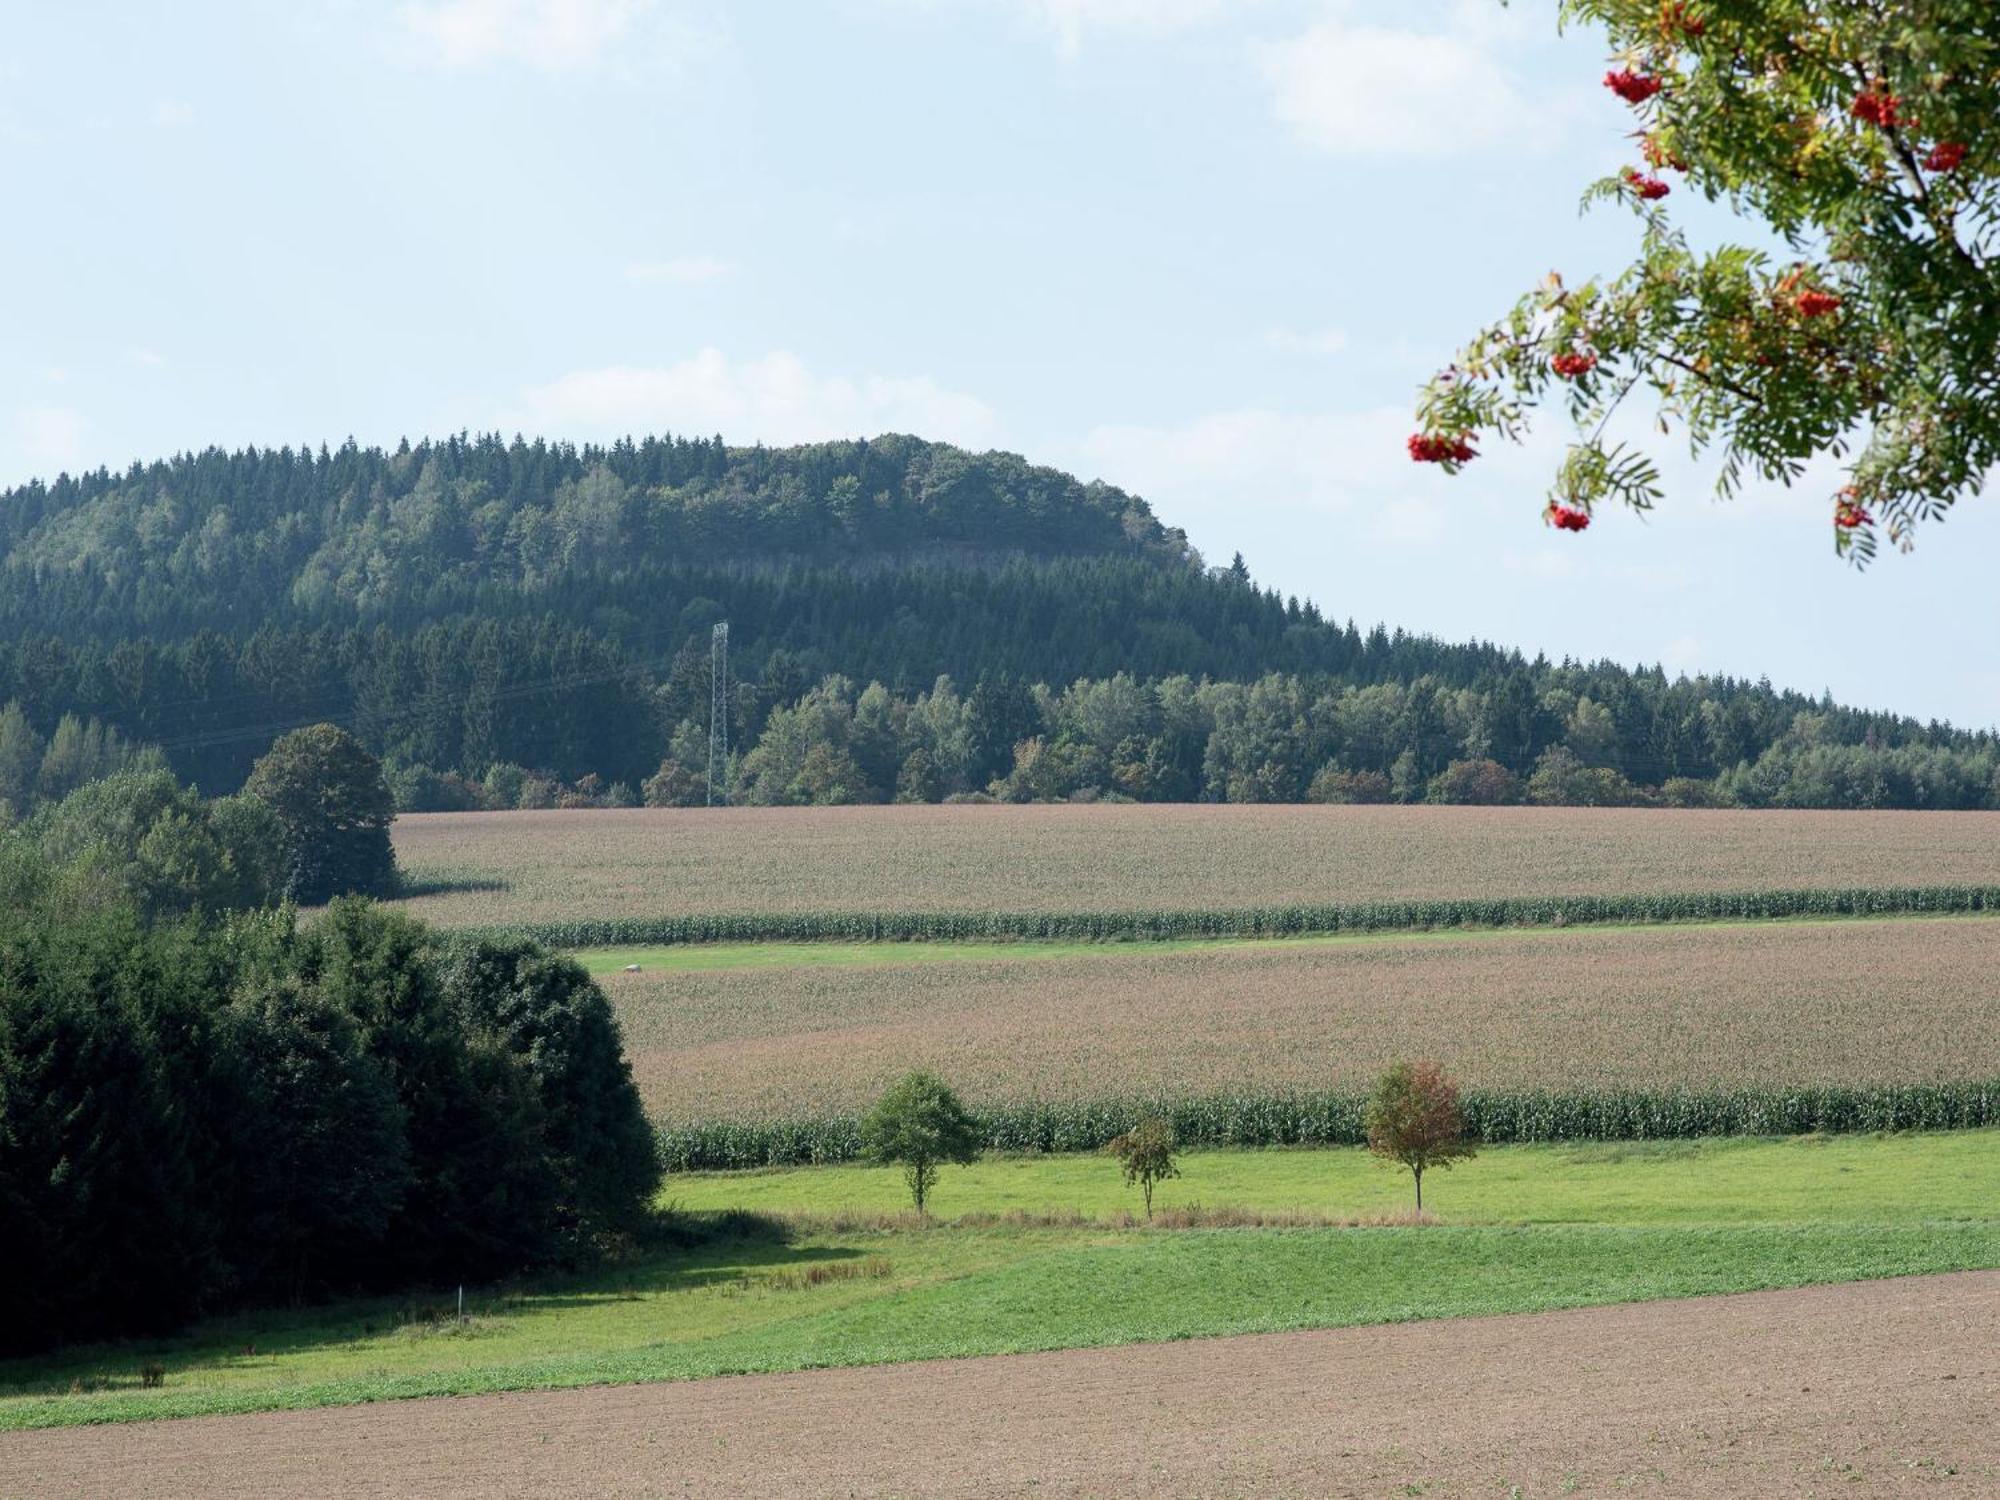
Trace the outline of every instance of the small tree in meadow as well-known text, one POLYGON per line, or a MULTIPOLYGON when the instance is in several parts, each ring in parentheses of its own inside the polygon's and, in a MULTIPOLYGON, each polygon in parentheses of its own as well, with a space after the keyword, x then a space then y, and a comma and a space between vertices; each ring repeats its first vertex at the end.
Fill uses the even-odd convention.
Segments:
POLYGON ((1177 1142, 1171 1122, 1161 1117, 1149 1117, 1110 1142, 1106 1149, 1120 1160, 1126 1184, 1141 1186, 1147 1219, 1151 1220, 1154 1189, 1157 1183, 1180 1176, 1176 1158, 1177 1142))
POLYGON ((1429 1168, 1447 1169, 1456 1161, 1474 1156, 1477 1145, 1467 1137, 1456 1088, 1437 1061, 1400 1062, 1382 1073, 1366 1106, 1365 1125, 1369 1149, 1387 1160, 1397 1162, 1411 1170, 1415 1183, 1417 1212, 1422 1212, 1422 1177, 1429 1168))
POLYGON ((875 1162, 901 1164, 917 1213, 926 1214, 929 1193, 943 1163, 969 1164, 978 1157, 981 1141, 975 1122, 955 1093, 936 1075, 914 1070, 883 1095, 861 1124, 864 1150, 875 1162))

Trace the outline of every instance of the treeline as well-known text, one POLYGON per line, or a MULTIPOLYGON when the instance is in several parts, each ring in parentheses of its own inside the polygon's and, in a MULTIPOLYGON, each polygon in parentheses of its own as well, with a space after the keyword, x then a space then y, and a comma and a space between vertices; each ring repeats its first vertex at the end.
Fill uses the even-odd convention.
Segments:
POLYGON ((136 758, 17 818, 11 804, 0 799, 0 851, 14 851, 0 903, 30 900, 81 910, 103 905, 130 905, 144 920, 296 903, 316 905, 340 895, 394 896, 400 884, 388 831, 395 807, 380 764, 351 736, 334 726, 317 724, 284 736, 256 763, 241 793, 211 800, 184 786, 152 756, 136 758))
MULTIPOLYGON (((1336 672, 1270 673, 1251 682, 1116 673, 1054 689, 1005 672, 986 675, 964 690, 948 675, 910 693, 837 675, 808 683, 800 656, 773 651, 756 681, 737 683, 730 710, 733 799, 766 804, 1115 797, 1146 801, 1359 801, 1848 808, 1995 807, 2000 741, 1738 683, 1492 656, 1480 671, 1411 640, 1378 636, 1353 641, 1360 683, 1336 672), (1441 670, 1395 675, 1434 657, 1441 670)), ((212 634, 178 646, 115 649, 0 644, 0 801, 22 811, 84 779, 125 765, 165 763, 212 795, 236 790, 279 728, 319 715, 345 720, 385 762, 401 810, 704 803, 710 694, 705 632, 656 681, 609 644, 548 617, 533 623, 425 626, 413 636, 261 633, 239 646, 212 634)))
MULTIPOLYGON (((482 1279, 594 1254, 639 1224, 660 1172, 608 1002, 580 966, 523 942, 444 943, 410 921, 358 902, 341 903, 301 932, 286 912, 145 924, 131 904, 59 905, 11 901, 0 908, 0 1354, 18 1354, 76 1340, 158 1333, 227 1307, 366 1290, 482 1279)), ((23 854, 0 846, 0 886, 32 885, 4 868, 23 854)))
POLYGON ((1250 685, 1175 677, 1149 683, 1125 674, 1075 682, 1063 691, 988 678, 963 695, 947 677, 912 698, 836 676, 766 714, 760 735, 731 763, 728 787, 709 787, 705 721, 682 719, 658 768, 640 783, 569 783, 501 763, 477 780, 405 764, 390 772, 401 805, 410 810, 552 806, 703 805, 714 791, 751 806, 948 800, 1407 803, 1494 805, 1973 809, 2000 807, 2000 745, 1988 736, 1886 744, 1869 728, 1857 745, 1836 738, 1853 727, 1839 708, 1796 709, 1782 727, 1761 711, 1776 705, 1753 695, 1706 695, 1704 685, 1565 667, 1502 676, 1485 685, 1454 688, 1435 676, 1356 687, 1332 679, 1269 675, 1250 685))

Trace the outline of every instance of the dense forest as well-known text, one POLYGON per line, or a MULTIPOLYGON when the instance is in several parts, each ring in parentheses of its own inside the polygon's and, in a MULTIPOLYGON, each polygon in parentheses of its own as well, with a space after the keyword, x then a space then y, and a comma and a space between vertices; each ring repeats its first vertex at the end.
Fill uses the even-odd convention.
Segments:
POLYGON ((403 807, 704 800, 710 626, 731 624, 733 796, 766 801, 1112 796, 1159 800, 1723 801, 1755 806, 1982 806, 2000 804, 1995 738, 1725 678, 1671 679, 1659 669, 1530 659, 1501 647, 1361 628, 1256 586, 1241 562, 1211 568, 1139 498, 998 453, 974 454, 904 436, 776 450, 667 438, 593 447, 462 437, 418 446, 199 453, 0 494, 0 708, 0 782, 32 789, 53 743, 97 735, 109 761, 149 746, 205 793, 233 792, 275 737, 306 722, 338 721, 384 758, 403 807))
POLYGON ((346 893, 392 894, 398 884, 387 832, 392 807, 379 763, 335 725, 287 734, 259 761, 242 794, 207 800, 155 766, 116 767, 0 829, 0 1258, 0 1358, 83 1339, 166 1332, 205 1312, 592 1260, 648 1230, 660 1166, 608 1000, 580 965, 523 941, 452 940, 346 893), (336 900, 311 924, 299 926, 292 902, 336 900))

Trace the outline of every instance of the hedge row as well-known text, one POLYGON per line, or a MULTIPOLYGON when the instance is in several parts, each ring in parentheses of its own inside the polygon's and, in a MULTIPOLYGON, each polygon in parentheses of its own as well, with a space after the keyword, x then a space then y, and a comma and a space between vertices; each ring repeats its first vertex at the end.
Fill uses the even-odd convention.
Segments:
MULTIPOLYGON (((1816 1086, 1705 1091, 1467 1091, 1461 1102, 1471 1133, 1490 1143, 1666 1139, 1705 1136, 1760 1136, 1912 1129, 1953 1129, 2000 1124, 2000 1079, 1976 1082, 1874 1087, 1816 1086)), ((1027 1104, 975 1112, 989 1150, 1053 1153, 1094 1151, 1147 1115, 1167 1115, 1184 1146, 1355 1146, 1364 1140, 1360 1095, 1328 1094, 1246 1095, 1027 1104)), ((718 1121, 659 1127, 661 1153, 670 1172, 830 1163, 856 1159, 862 1154, 858 1118, 840 1117, 820 1120, 718 1121)))
POLYGON ((1164 911, 933 913, 914 912, 753 914, 556 921, 474 929, 477 936, 525 936, 558 948, 776 941, 1151 940, 1215 937, 1251 938, 1450 928, 1555 927, 1578 925, 2000 911, 2000 886, 1937 886, 1881 889, 1842 889, 1433 900, 1164 911))

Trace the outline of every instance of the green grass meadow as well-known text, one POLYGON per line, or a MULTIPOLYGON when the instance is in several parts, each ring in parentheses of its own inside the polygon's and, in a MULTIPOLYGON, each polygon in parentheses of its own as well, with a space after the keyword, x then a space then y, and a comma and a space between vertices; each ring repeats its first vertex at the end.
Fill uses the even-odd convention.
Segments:
MULTIPOLYGON (((452 1292, 231 1317, 160 1342, 131 1342, 0 1364, 0 1429, 315 1406, 414 1396, 681 1378, 1537 1310, 2000 1265, 2000 1131, 1945 1134, 1494 1149, 1426 1183, 1434 1224, 1357 1227, 1182 1229, 1121 1227, 1139 1203, 1106 1157, 1005 1158, 946 1172, 936 1190, 937 1223, 911 1225, 894 1171, 849 1167, 675 1177, 664 1194, 681 1224, 714 1232, 724 1210, 749 1210, 742 1235, 655 1253, 589 1276, 467 1292, 469 1323, 454 1321, 452 1292), (144 1389, 139 1370, 157 1362, 164 1382, 144 1389)), ((1191 1153, 1156 1205, 1367 1221, 1408 1207, 1409 1181, 1356 1150, 1191 1153)))
MULTIPOLYGON (((1845 1223, 1896 1224, 1915 1220, 2000 1218, 2000 1130, 1918 1134, 1733 1138, 1494 1147, 1464 1164, 1425 1176, 1425 1208, 1447 1223, 1655 1226, 1845 1223)), ((1407 1211, 1414 1203, 1410 1175, 1359 1149, 1194 1151, 1181 1157, 1181 1176, 1157 1185, 1155 1211, 1204 1207, 1368 1220, 1407 1211)), ((943 1169, 931 1206, 937 1216, 1074 1213, 1099 1220, 1141 1213, 1141 1197, 1106 1156, 987 1157, 972 1166, 943 1169)), ((669 1179, 665 1197, 683 1211, 735 1209, 816 1219, 893 1215, 909 1207, 900 1171, 894 1167, 838 1166, 678 1175, 669 1179)))
MULTIPOLYGON (((1131 952, 1136 947, 1151 955, 1219 948, 1278 949, 1400 945, 1415 943, 1502 943, 1547 935, 1546 926, 1419 928, 1251 938, 1220 936, 1165 938, 845 941, 811 940, 622 945, 577 948, 570 951, 596 977, 616 973, 636 963, 646 970, 701 972, 790 967, 864 967, 960 961, 1064 959, 1131 952)), ((1986 922, 2000 920, 1990 913, 1925 913, 1919 912, 1828 917, 1815 915, 1685 921, 1671 924, 1680 931, 1774 926, 1848 926, 1858 922, 1986 922)), ((1656 930, 1661 923, 1605 922, 1589 924, 1594 933, 1656 930)))

